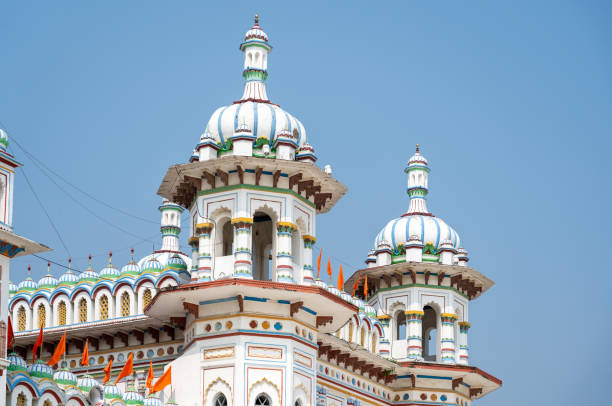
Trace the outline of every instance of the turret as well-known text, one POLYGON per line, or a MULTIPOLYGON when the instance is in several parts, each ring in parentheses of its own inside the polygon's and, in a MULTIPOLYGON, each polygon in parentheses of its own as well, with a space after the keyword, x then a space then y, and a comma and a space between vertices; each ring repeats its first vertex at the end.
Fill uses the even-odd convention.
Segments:
POLYGON ((199 159, 199 161, 205 161, 217 158, 217 152, 219 149, 219 145, 215 141, 213 136, 206 132, 200 137, 200 141, 196 147, 195 152, 199 159))
POLYGON ((392 251, 391 246, 388 242, 383 240, 383 241, 379 243, 377 247, 375 252, 376 258, 376 266, 390 265, 392 261, 392 251))
POLYGON ((262 101, 267 101, 268 99, 266 92, 265 82, 267 78, 267 67, 268 55, 272 48, 268 43, 268 36, 259 25, 259 18, 256 14, 254 25, 245 35, 244 42, 239 46, 244 55, 244 65, 243 76, 246 81, 244 92, 241 100, 262 101))
POLYGON ((161 223, 162 245, 161 251, 180 251, 179 237, 181 229, 181 215, 184 210, 181 206, 164 199, 159 209, 161 213, 161 223))
POLYGON ((407 182, 407 192, 410 198, 410 205, 407 213, 410 214, 416 213, 425 214, 429 214, 426 204, 426 199, 428 192, 428 177, 429 171, 427 159, 420 154, 419 144, 417 144, 415 154, 411 157, 405 170, 408 177, 407 182))
POLYGON ((243 156, 253 156, 253 142, 255 138, 249 126, 245 124, 241 124, 234 130, 234 135, 229 138, 233 142, 233 147, 234 155, 243 156))

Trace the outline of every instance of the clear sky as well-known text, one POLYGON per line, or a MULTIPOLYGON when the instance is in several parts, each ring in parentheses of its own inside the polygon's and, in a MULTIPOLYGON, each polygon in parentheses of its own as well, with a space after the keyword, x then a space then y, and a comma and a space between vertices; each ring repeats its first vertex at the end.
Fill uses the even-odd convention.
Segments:
MULTIPOLYGON (((612 275, 609 203, 611 197, 612 63, 612 8, 609 2, 524 1, 416 2, 351 2, 344 5, 309 2, 218 2, 219 8, 206 7, 203 2, 99 2, 3 2, 0 6, 0 125, 31 154, 68 181, 111 206, 149 220, 145 222, 108 208, 55 179, 70 196, 55 186, 13 142, 12 151, 25 166, 25 172, 66 243, 65 249, 28 187, 22 170, 16 176, 14 231, 55 248, 46 257, 65 264, 72 254, 75 268, 84 269, 90 252, 96 269, 103 267, 110 249, 117 267, 126 263, 133 244, 139 257, 151 252, 153 240, 159 245, 157 189, 168 166, 187 160, 214 109, 238 99, 242 93, 242 55, 237 48, 257 11, 274 47, 269 60, 268 96, 303 122, 322 165, 331 163, 336 177, 350 189, 331 212, 318 218, 317 246, 332 256, 335 271, 342 260, 346 277, 361 266, 377 232, 390 220, 408 209, 403 170, 418 141, 431 166, 429 208, 460 232, 472 265, 497 283, 470 306, 470 362, 504 380, 504 386, 477 404, 485 405, 546 404, 560 405, 605 403, 608 372, 612 275)), ((45 272, 46 263, 31 257, 13 261, 12 281, 24 279, 28 262, 37 281, 45 272)), ((52 272, 58 277, 64 270, 52 265, 52 272)))

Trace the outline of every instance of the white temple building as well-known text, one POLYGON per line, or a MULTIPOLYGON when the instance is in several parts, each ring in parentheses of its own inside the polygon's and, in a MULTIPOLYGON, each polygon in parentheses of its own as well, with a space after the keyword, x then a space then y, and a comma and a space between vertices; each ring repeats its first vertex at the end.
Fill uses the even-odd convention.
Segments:
MULTIPOLYGON (((105 268, 53 275, 50 271, 38 282, 28 278, 2 285, 2 323, 10 314, 17 341, 7 359, 0 401, 12 406, 161 405, 168 404, 214 406, 262 406, 467 405, 502 386, 501 380, 469 363, 469 305, 494 284, 491 280, 468 265, 468 256, 458 232, 428 211, 429 164, 418 148, 407 164, 407 211, 381 228, 362 268, 348 278, 344 292, 317 279, 313 260, 317 215, 329 212, 348 189, 332 176, 330 168, 320 169, 304 125, 297 118, 269 100, 266 86, 268 58, 272 48, 257 18, 239 46, 244 55, 244 91, 240 99, 214 110, 187 163, 171 166, 160 184, 161 250, 126 264, 113 264, 111 253, 105 268), (151 362, 157 378, 171 365, 173 386, 149 396, 144 381, 151 362), (67 354, 56 369, 45 365, 64 331, 67 335, 67 354), (135 373, 117 385, 111 384, 131 352, 135 373), (41 360, 31 365, 32 349, 41 325, 45 329, 41 360), (179 233, 189 232, 190 253, 180 252, 179 233), (103 370, 112 359, 112 380, 102 386, 103 370), (86 339, 89 346, 89 367, 79 365, 86 339), (189 213, 189 224, 180 224, 183 212, 189 213)), ((13 213, 0 207, 0 216, 13 213)), ((0 225, 11 223, 5 216, 0 225)))

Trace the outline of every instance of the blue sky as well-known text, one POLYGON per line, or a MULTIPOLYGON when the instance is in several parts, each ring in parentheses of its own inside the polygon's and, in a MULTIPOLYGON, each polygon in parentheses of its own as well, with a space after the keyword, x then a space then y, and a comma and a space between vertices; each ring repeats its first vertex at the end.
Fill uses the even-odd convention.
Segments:
MULTIPOLYGON (((504 387, 477 403, 483 405, 605 403, 606 345, 611 332, 609 320, 611 275, 608 203, 611 197, 610 162, 612 119, 611 6, 606 2, 527 1, 505 2, 385 2, 382 8, 371 2, 289 4, 285 2, 220 2, 216 9, 199 2, 130 2, 1 3, 0 125, 30 153, 66 179, 107 204, 151 221, 145 222, 114 211, 60 182, 90 213, 56 187, 13 142, 12 148, 63 238, 77 269, 83 269, 91 252, 98 270, 112 249, 117 267, 127 262, 132 244, 140 257, 152 250, 150 239, 159 244, 156 190, 168 166, 186 161, 214 109, 240 98, 242 89, 242 55, 237 48, 257 11, 274 48, 269 61, 268 96, 303 122, 322 165, 329 164, 349 190, 331 212, 318 218, 318 246, 332 256, 335 270, 342 260, 346 277, 361 266, 377 232, 391 219, 404 213, 408 205, 403 168, 418 141, 431 166, 429 209, 459 231, 473 266, 497 284, 470 305, 470 362, 503 379, 504 387)), ((48 258, 65 263, 68 255, 28 187, 22 171, 17 174, 15 200, 14 231, 54 247, 48 258)), ((13 261, 12 280, 21 281, 30 262, 35 280, 44 275, 46 263, 31 257, 13 261)), ((58 277, 64 270, 54 265, 52 271, 58 277)))

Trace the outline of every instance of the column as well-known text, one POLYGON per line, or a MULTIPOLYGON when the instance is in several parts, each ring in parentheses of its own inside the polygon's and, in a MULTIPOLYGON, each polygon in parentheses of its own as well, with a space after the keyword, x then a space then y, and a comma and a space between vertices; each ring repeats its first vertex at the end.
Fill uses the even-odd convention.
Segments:
POLYGON ((188 243, 191 247, 192 251, 192 265, 190 271, 192 280, 197 280, 198 276, 199 249, 199 238, 195 235, 189 238, 188 243))
POLYGON ((196 231, 198 235, 199 244, 198 255, 198 279, 201 281, 212 281, 212 248, 213 250, 212 244, 211 233, 214 227, 214 223, 205 222, 196 224, 196 231))
POLYGON ((441 313, 441 330, 440 334, 441 352, 441 359, 442 363, 455 363, 455 339, 454 334, 455 328, 455 324, 457 320, 457 315, 450 313, 441 313))
POLYGON ((314 284, 312 257, 312 249, 317 239, 313 236, 307 235, 302 236, 304 242, 303 261, 303 283, 309 285, 314 284))
POLYGON ((292 261, 293 263, 292 248, 292 240, 293 232, 298 229, 295 224, 288 222, 279 222, 277 225, 277 241, 276 264, 276 282, 294 283, 293 270, 292 261))
POLYGON ((407 330, 408 345, 407 358, 415 360, 422 360, 422 321, 424 314, 424 312, 420 310, 408 310, 404 312, 406 316, 407 330))
POLYGON ((457 363, 467 365, 469 357, 468 348, 468 342, 467 337, 468 331, 471 325, 468 321, 459 322, 458 352, 458 358, 457 363))
POLYGON ((377 317, 380 322, 383 328, 384 333, 384 337, 379 338, 379 346, 378 353, 381 357, 388 358, 390 357, 390 340, 387 338, 390 337, 392 333, 390 329, 390 325, 391 317, 386 314, 382 314, 377 317))
POLYGON ((232 219, 232 224, 234 227, 234 277, 236 278, 253 279, 252 272, 252 232, 253 218, 240 217, 232 219))

